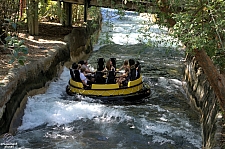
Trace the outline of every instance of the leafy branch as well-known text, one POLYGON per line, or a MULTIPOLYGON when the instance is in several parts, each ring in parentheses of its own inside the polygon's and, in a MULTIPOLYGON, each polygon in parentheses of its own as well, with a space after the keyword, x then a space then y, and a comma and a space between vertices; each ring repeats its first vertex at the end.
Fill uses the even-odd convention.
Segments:
POLYGON ((17 35, 16 32, 10 32, 10 30, 12 30, 16 31, 17 27, 17 24, 10 19, 4 19, 6 23, 3 23, 3 25, 5 29, 5 34, 7 34, 7 37, 3 40, 5 41, 0 40, 1 42, 4 46, 4 50, 8 50, 10 54, 9 57, 10 55, 11 61, 10 59, 9 63, 12 64, 16 61, 20 64, 23 65, 26 60, 25 54, 26 56, 28 53, 28 48, 24 45, 24 41, 23 40, 19 40, 17 35), (11 28, 13 29, 10 29, 11 28))

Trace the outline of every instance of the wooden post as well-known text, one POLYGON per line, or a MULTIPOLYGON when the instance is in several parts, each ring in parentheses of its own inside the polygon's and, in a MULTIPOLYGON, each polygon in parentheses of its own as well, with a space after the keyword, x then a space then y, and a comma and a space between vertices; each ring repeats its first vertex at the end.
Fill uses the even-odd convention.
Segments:
POLYGON ((39 35, 39 28, 38 15, 38 6, 39 0, 36 0, 35 3, 34 16, 34 35, 39 35))
POLYGON ((61 2, 60 0, 57 0, 57 3, 59 10, 57 13, 58 16, 61 24, 64 26, 65 26, 64 22, 63 13, 62 9, 61 2))
POLYGON ((87 22, 87 17, 88 5, 88 1, 86 0, 84 0, 84 22, 87 22))
POLYGON ((65 10, 66 19, 65 17, 66 20, 65 21, 65 26, 72 26, 72 4, 70 3, 64 3, 64 7, 65 6, 63 9, 65 10))
POLYGON ((22 18, 24 6, 24 1, 22 0, 20 0, 20 20, 22 18))
POLYGON ((38 2, 40 1, 36 0, 32 0, 28 2, 28 8, 27 12, 28 20, 28 26, 29 34, 34 35, 38 35, 39 33, 39 29, 38 14, 38 2))

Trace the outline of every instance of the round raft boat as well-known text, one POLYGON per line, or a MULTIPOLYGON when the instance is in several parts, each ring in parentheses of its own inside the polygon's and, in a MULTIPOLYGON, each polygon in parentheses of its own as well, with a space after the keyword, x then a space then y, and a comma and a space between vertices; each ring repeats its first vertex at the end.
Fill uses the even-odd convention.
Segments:
POLYGON ((129 100, 129 101, 141 99, 146 97, 150 95, 150 88, 148 84, 142 81, 142 76, 138 77, 140 78, 128 82, 127 86, 118 86, 120 85, 116 83, 112 84, 92 84, 91 87, 87 88, 85 88, 81 82, 77 82, 72 79, 70 79, 66 89, 67 94, 74 96, 75 95, 83 95, 91 98, 103 100, 129 100))

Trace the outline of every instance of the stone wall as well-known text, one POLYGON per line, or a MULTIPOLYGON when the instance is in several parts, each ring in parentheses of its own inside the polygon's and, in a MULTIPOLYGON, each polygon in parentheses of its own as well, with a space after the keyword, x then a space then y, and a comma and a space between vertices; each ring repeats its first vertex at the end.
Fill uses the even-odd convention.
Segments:
POLYGON ((28 92, 32 90, 44 87, 46 83, 59 75, 62 69, 61 69, 64 63, 64 62, 68 61, 70 56, 69 52, 68 47, 63 47, 49 52, 46 58, 41 59, 37 61, 30 62, 30 63, 24 66, 20 66, 20 67, 16 69, 12 69, 6 79, 8 80, 6 84, 0 88, 0 101, 1 105, 0 106, 2 110, 1 112, 0 123, 0 134, 7 132, 14 114, 19 107, 21 102, 28 92))
MULTIPOLYGON (((72 33, 65 37, 66 42, 67 40, 67 45, 54 50, 49 52, 46 58, 31 62, 28 64, 12 70, 7 77, 7 82, 4 86, 0 86, 0 134, 8 132, 13 133, 16 129, 19 124, 18 119, 22 118, 24 108, 26 104, 25 98, 32 92, 32 94, 39 93, 33 90, 46 89, 48 86, 49 82, 60 75, 65 62, 75 62, 87 57, 92 51, 92 35, 98 35, 101 28, 101 15, 96 22, 89 22, 86 27, 80 27, 72 29, 72 33), (100 23, 93 28, 91 23, 100 23)), ((95 36, 96 38, 99 36, 95 36)))
POLYGON ((87 22, 87 26, 82 27, 78 27, 74 28, 70 34, 66 36, 65 36, 64 40, 68 43, 70 52, 70 58, 72 62, 77 62, 82 59, 86 59, 88 55, 92 50, 93 52, 93 47, 92 45, 95 39, 98 38, 99 32, 101 29, 101 16, 99 16, 99 20, 98 18, 95 22, 89 21, 87 22), (92 24, 98 24, 93 26, 92 24), (93 35, 93 39, 92 37, 93 35))
POLYGON ((200 119, 202 126, 202 136, 203 140, 202 145, 203 143, 203 148, 215 148, 219 145, 218 134, 220 134, 220 127, 221 115, 219 110, 219 104, 215 95, 212 89, 212 88, 207 80, 207 76, 204 73, 202 69, 198 64, 198 63, 195 59, 195 57, 188 55, 186 59, 186 66, 184 74, 185 79, 187 83, 184 87, 188 96, 190 100, 190 103, 193 107, 195 109, 200 113, 200 119))

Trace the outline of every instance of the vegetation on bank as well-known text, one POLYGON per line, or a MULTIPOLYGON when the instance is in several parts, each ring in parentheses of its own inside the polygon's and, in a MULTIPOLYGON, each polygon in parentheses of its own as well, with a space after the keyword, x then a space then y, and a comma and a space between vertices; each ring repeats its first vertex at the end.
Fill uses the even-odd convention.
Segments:
MULTIPOLYGON (((25 29, 25 25, 30 35, 38 34, 38 27, 39 22, 49 22, 60 23, 65 26, 66 15, 63 8, 64 7, 63 3, 59 1, 43 0, 14 0, 16 1, 8 0, 3 0, 0 4, 0 11, 2 12, 0 15, 0 54, 8 53, 11 59, 8 63, 13 64, 13 66, 15 61, 23 66, 26 60, 26 56, 29 49, 25 45, 23 40, 19 40, 18 36, 21 28, 25 29), (36 22, 35 21, 34 17, 38 17, 38 22, 36 22), (36 27, 30 22, 35 22, 34 24, 37 25, 36 27)), ((74 26, 82 26, 84 22, 83 23, 84 13, 84 6, 80 5, 72 4, 72 19, 71 21, 74 26)), ((98 18, 99 8, 93 7, 89 8, 89 12, 88 17, 93 19, 93 21, 98 18)))
MULTIPOLYGON (((225 51, 224 47, 225 33, 225 1, 221 0, 189 0, 185 1, 175 0, 153 0, 152 2, 154 10, 152 7, 146 8, 140 6, 139 11, 142 12, 144 11, 153 14, 156 18, 155 22, 170 29, 169 34, 173 36, 183 43, 187 48, 187 52, 191 52, 196 49, 205 50, 215 64, 219 67, 221 71, 225 71, 225 51)), ((25 57, 20 57, 19 53, 23 52, 25 55, 28 49, 23 45, 23 41, 17 41, 18 34, 17 26, 23 23, 29 23, 30 17, 35 16, 35 3, 38 7, 38 21, 48 21, 62 23, 66 18, 62 3, 58 1, 42 0, 37 0, 33 1, 29 0, 25 1, 21 0, 16 0, 12 2, 11 0, 4 0, 0 5, 0 11, 2 12, 0 15, 0 45, 4 45, 5 49, 11 50, 12 61, 18 60, 22 65, 25 57)), ((73 4, 72 7, 72 23, 78 22, 82 23, 84 14, 84 6, 73 4)), ((90 17, 96 17, 100 10, 94 7, 90 7, 88 13, 90 17)), ((144 22, 148 27, 144 29, 149 29, 152 24, 152 19, 151 15, 149 21, 144 22)), ((124 10, 118 7, 118 15, 124 15, 124 10)), ((106 35, 106 42, 110 37, 106 35)), ((147 38, 148 34, 145 35, 147 38)))
POLYGON ((159 10, 161 10, 159 14, 156 15, 160 18, 156 21, 163 25, 169 26, 172 30, 170 34, 181 41, 187 48, 187 52, 191 52, 194 50, 204 50, 222 72, 225 71, 225 49, 224 45, 225 41, 225 1, 221 0, 188 0, 184 1, 174 0, 157 0, 159 10))
POLYGON ((170 28, 172 32, 168 33, 178 39, 186 46, 186 52, 193 55, 196 59, 206 75, 208 80, 216 95, 221 109, 225 119, 225 93, 224 95, 225 87, 225 49, 224 45, 225 41, 225 0, 187 0, 183 1, 175 0, 156 0, 158 9, 160 13, 157 14, 157 23, 164 25, 170 28))

